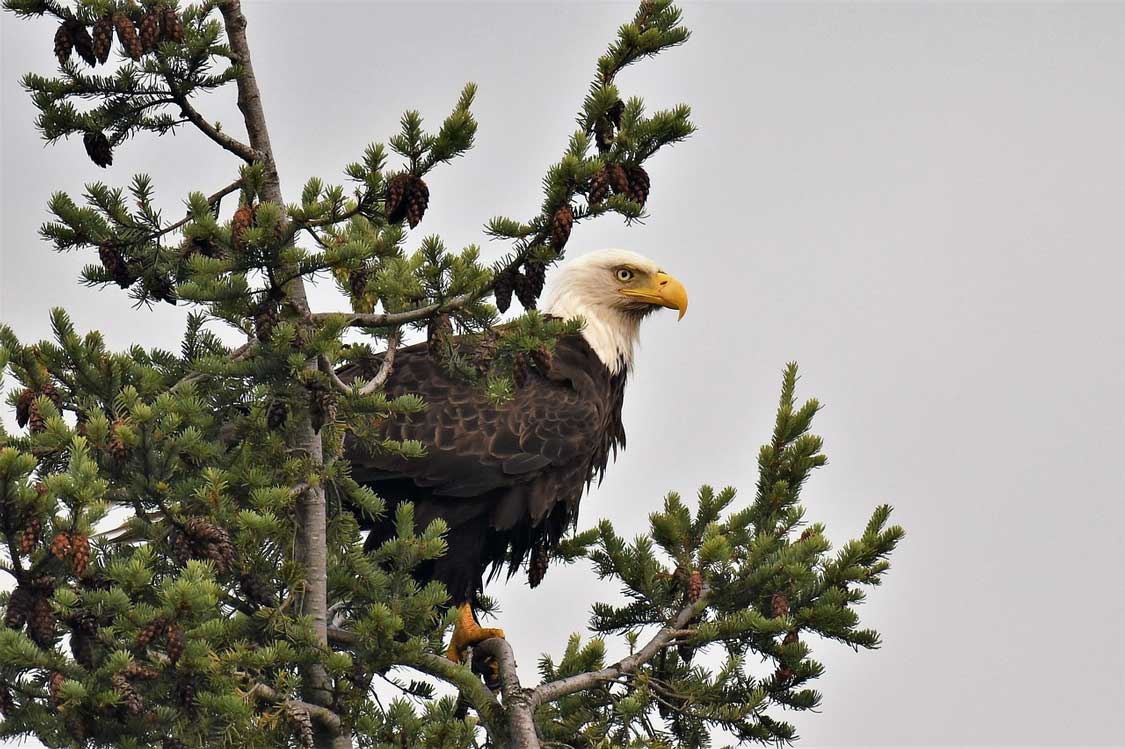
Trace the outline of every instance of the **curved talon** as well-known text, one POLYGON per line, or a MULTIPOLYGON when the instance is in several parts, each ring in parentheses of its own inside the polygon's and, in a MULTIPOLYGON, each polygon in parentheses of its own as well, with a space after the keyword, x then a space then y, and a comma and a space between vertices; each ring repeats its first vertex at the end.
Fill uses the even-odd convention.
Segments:
POLYGON ((449 660, 461 663, 465 661, 465 654, 467 649, 491 638, 504 638, 505 634, 501 628, 481 628, 475 618, 469 603, 463 603, 458 608, 459 614, 446 655, 449 660))

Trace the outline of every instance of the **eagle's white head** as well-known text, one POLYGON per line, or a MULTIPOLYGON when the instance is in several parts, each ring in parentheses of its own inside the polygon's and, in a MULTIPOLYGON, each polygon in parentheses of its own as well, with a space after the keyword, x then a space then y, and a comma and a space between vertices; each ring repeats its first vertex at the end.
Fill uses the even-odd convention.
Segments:
POLYGON ((602 362, 615 374, 631 367, 640 323, 645 316, 659 307, 678 309, 680 319, 686 313, 688 298, 683 284, 663 271, 654 261, 634 252, 617 249, 608 249, 590 253, 567 262, 553 275, 551 291, 543 312, 562 318, 582 317, 586 323, 582 335, 602 362))

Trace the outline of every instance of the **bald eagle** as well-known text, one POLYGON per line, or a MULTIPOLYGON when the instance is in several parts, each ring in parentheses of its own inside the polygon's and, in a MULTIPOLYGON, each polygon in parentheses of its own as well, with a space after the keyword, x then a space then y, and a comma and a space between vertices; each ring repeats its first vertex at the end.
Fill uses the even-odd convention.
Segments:
POLYGON ((571 261, 559 268, 543 314, 564 319, 580 317, 586 322, 580 334, 558 340, 546 371, 534 370, 508 401, 497 406, 477 387, 448 374, 429 354, 425 343, 399 350, 385 390, 388 398, 410 393, 421 396, 428 407, 422 414, 388 420, 386 438, 419 441, 426 447, 425 457, 413 459, 351 446, 352 477, 383 498, 391 511, 375 525, 366 542, 369 549, 394 536, 393 509, 399 502, 413 501, 415 524, 420 530, 439 517, 448 524, 447 553, 418 571, 421 578, 442 581, 461 614, 447 655, 455 661, 463 658, 466 648, 503 632, 478 627, 471 607, 486 581, 506 567, 509 575, 531 560, 530 583, 538 584, 551 551, 576 519, 580 500, 593 478, 603 476, 609 457, 625 445, 622 410, 624 391, 642 318, 662 307, 678 310, 682 319, 688 303, 685 287, 651 260, 625 250, 603 250, 571 261))

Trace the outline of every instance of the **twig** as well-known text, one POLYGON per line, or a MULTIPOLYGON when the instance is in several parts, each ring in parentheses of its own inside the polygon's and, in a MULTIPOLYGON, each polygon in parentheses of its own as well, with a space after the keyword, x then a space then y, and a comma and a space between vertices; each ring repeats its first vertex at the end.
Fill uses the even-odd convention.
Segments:
POLYGON ((339 392, 343 394, 350 394, 352 391, 350 387, 342 381, 336 373, 331 363, 324 354, 318 354, 317 359, 318 365, 320 369, 328 378, 334 388, 339 392))
POLYGON ((630 674, 645 664, 676 639, 684 636, 687 624, 704 610, 706 604, 708 589, 706 585, 698 601, 680 610, 677 615, 655 634, 651 640, 639 651, 606 668, 557 680, 541 685, 532 691, 530 696, 533 707, 555 701, 567 695, 597 686, 601 682, 614 680, 623 675, 630 674))
POLYGON ((247 696, 251 698, 259 697, 267 701, 279 704, 297 707, 306 711, 312 719, 318 721, 331 735, 339 735, 341 731, 341 721, 339 716, 333 711, 321 706, 298 700, 283 697, 273 689, 263 684, 255 683, 250 689, 247 696))
POLYGON ((399 344, 400 337, 399 330, 396 328, 388 338, 387 347, 380 368, 375 377, 360 389, 360 395, 366 396, 371 394, 385 385, 391 373, 397 348, 399 344))
MULTIPOLYGON (((205 199, 210 204, 241 188, 244 181, 240 178, 205 199)), ((187 224, 192 218, 189 212, 185 218, 160 230, 153 235, 153 237, 165 235, 187 224)))

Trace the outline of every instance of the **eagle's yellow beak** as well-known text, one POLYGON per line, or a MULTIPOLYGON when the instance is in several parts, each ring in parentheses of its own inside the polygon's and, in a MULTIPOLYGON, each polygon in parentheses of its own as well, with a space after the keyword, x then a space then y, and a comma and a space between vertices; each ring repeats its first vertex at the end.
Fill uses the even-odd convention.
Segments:
POLYGON ((630 288, 622 289, 621 293, 632 298, 679 311, 678 319, 682 319, 686 312, 688 305, 688 298, 686 290, 682 283, 672 276, 663 272, 659 272, 652 276, 650 284, 630 288))

